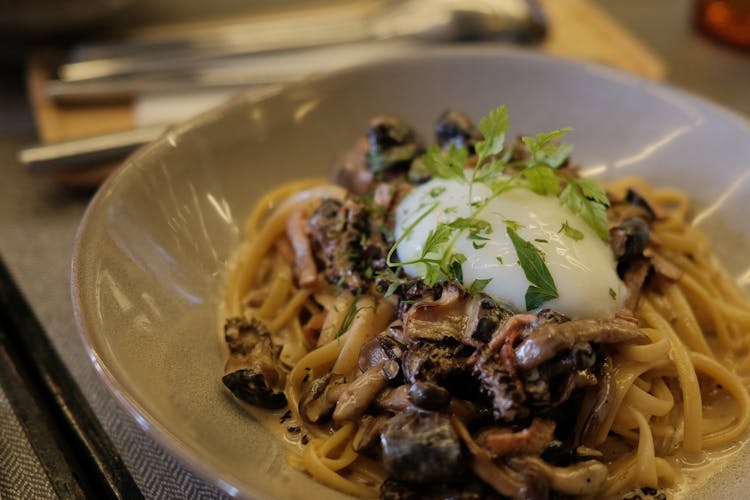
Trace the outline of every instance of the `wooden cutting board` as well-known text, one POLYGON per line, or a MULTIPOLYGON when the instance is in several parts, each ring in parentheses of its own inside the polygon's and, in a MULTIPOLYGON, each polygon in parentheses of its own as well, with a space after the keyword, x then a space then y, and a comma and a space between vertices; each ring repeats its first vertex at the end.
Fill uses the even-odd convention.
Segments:
MULTIPOLYGON (((540 51, 567 58, 594 62, 618 68, 651 79, 659 80, 664 78, 666 73, 665 65, 661 59, 591 0, 538 0, 548 18, 548 33, 546 38, 539 46, 540 51)), ((63 105, 52 100, 46 96, 45 85, 52 75, 56 54, 38 53, 30 57, 27 67, 27 84, 40 141, 48 143, 134 128, 136 121, 132 102, 77 105, 63 105)), ((59 172, 60 180, 69 186, 88 187, 98 184, 116 165, 110 164, 81 172, 59 172)))

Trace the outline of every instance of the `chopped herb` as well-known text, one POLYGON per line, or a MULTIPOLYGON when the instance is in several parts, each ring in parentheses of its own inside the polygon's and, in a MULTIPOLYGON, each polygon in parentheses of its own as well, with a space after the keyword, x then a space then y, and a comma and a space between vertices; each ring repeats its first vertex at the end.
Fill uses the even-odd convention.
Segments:
POLYGON ((438 251, 440 246, 448 242, 453 231, 449 224, 440 223, 432 230, 431 230, 423 246, 421 258, 423 259, 430 254, 438 251))
POLYGON ((545 302, 553 299, 559 296, 553 279, 544 261, 543 256, 539 249, 529 242, 520 237, 513 228, 507 227, 506 231, 512 242, 516 251, 518 257, 518 261, 527 279, 530 283, 525 295, 526 309, 531 310, 538 308, 545 302))
POLYGON ((508 229, 512 229, 515 233, 516 232, 522 228, 523 226, 519 223, 513 220, 508 219, 504 219, 506 220, 502 220, 508 229))
POLYGON ((584 238, 584 234, 580 231, 576 229, 569 225, 567 221, 564 221, 558 233, 562 232, 566 236, 576 241, 580 241, 584 238))
POLYGON ((476 143, 475 148, 478 158, 477 164, 481 166, 482 160, 494 155, 498 154, 503 150, 505 143, 505 137, 509 124, 509 115, 504 104, 490 111, 488 115, 482 118, 479 122, 478 126, 479 130, 483 135, 484 139, 476 143))
POLYGON ((335 338, 338 338, 345 333, 349 328, 359 309, 357 309, 357 305, 359 298, 357 295, 349 306, 345 314, 342 322, 337 332, 336 333, 335 338))
POLYGON ((386 290, 383 294, 385 298, 389 297, 394 294, 400 285, 396 282, 391 282, 386 290))
POLYGON ((540 238, 536 238, 534 241, 541 243, 549 243, 549 241, 545 239, 540 238))
POLYGON ((447 187, 442 186, 438 186, 430 190, 429 195, 434 198, 445 192, 446 188, 447 187))
MULTIPOLYGON (((477 250, 481 249, 485 247, 487 243, 486 242, 480 243, 479 243, 476 241, 472 241, 472 245, 475 250, 477 250)), ((484 238, 487 239, 489 238, 484 238)))
POLYGON ((449 266, 449 275, 454 279, 460 283, 463 283, 463 278, 462 263, 466 261, 466 257, 462 254, 453 254, 449 266))
POLYGON ((609 288, 609 294, 612 299, 612 300, 616 300, 617 295, 615 291, 611 288, 609 288))
POLYGON ((470 286, 468 291, 470 295, 475 295, 483 290, 492 280, 492 278, 488 278, 486 279, 475 279, 470 286))
POLYGON ((458 148, 455 144, 451 143, 448 149, 444 151, 437 145, 430 148, 424 155, 423 160, 425 167, 432 177, 438 178, 459 180, 465 182, 466 180, 464 170, 469 151, 465 148, 458 148))
POLYGON ((521 138, 524 144, 525 144, 531 156, 531 161, 536 165, 546 165, 553 168, 557 168, 561 166, 569 156, 573 149, 573 145, 557 143, 558 139, 564 137, 567 132, 572 130, 569 126, 546 133, 540 133, 533 137, 526 136, 521 138))
POLYGON ((608 221, 606 213, 606 208, 610 205, 606 194, 600 186, 590 179, 578 178, 570 178, 567 185, 560 194, 559 198, 562 204, 567 207, 575 214, 579 215, 597 234, 603 241, 608 242, 608 221))
POLYGON ((501 265, 504 264, 503 260, 501 256, 496 256, 496 259, 501 265))
POLYGON ((526 187, 536 193, 545 196, 556 196, 560 191, 561 182, 557 171, 552 167, 545 165, 537 165, 528 167, 521 171, 521 174, 527 182, 526 187))

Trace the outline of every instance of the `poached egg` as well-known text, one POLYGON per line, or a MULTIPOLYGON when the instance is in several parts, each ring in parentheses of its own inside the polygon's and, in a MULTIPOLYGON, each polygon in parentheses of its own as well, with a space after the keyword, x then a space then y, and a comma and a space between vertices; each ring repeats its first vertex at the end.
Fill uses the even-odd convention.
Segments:
MULTIPOLYGON (((561 204, 558 198, 539 195, 526 189, 513 189, 493 198, 476 214, 475 219, 488 222, 489 230, 481 233, 482 239, 471 238, 470 230, 456 231, 450 237, 456 242, 442 245, 427 254, 425 258, 441 258, 445 253, 462 255, 466 258, 461 264, 464 286, 468 288, 476 280, 488 280, 483 291, 499 301, 506 303, 518 312, 526 310, 525 294, 530 284, 521 266, 514 246, 507 232, 509 225, 522 238, 540 250, 557 289, 558 297, 543 303, 539 309, 550 308, 574 318, 603 317, 621 309, 627 291, 617 274, 615 259, 609 246, 577 215, 561 204), (573 238, 563 229, 564 225, 572 229, 573 238)), ((469 184, 458 180, 435 178, 411 191, 397 207, 395 233, 398 258, 402 263, 420 260, 427 239, 440 223, 450 224, 458 219, 471 217, 477 209, 471 204, 483 201, 491 195, 490 189, 477 181, 470 190, 469 184)), ((427 267, 421 262, 403 265, 405 272, 414 277, 426 277, 427 267)))

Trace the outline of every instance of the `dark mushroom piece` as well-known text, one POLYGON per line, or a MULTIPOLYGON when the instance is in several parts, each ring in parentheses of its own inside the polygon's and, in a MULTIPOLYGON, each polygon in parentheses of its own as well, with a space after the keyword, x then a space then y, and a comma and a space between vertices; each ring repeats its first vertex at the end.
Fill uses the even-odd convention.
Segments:
POLYGON ((626 193, 625 201, 642 211, 644 217, 649 223, 656 219, 656 213, 646 199, 639 194, 636 190, 629 188, 626 193))
POLYGON ((318 206, 309 219, 308 228, 317 265, 329 283, 339 285, 355 294, 366 290, 371 284, 373 271, 385 268, 386 243, 380 235, 372 232, 367 211, 361 202, 353 198, 348 198, 343 201, 332 199, 326 199, 318 206))
POLYGON ((416 381, 409 386, 408 395, 410 401, 416 406, 424 410, 431 411, 436 411, 444 409, 450 404, 451 396, 447 390, 433 383, 429 382, 416 381))
POLYGON ((440 115, 435 125, 434 130, 437 142, 442 148, 446 148, 452 145, 459 148, 467 148, 470 154, 474 154, 474 146, 477 141, 481 140, 481 135, 470 118, 465 114, 455 110, 448 109, 440 115))
POLYGON ((610 230, 610 243, 614 253, 619 262, 626 261, 643 256, 643 252, 648 245, 650 237, 650 231, 649 224, 643 219, 639 217, 626 217, 616 226, 610 230))
POLYGON ((261 321, 254 318, 248 321, 244 318, 236 317, 228 319, 224 328, 226 341, 230 350, 230 355, 227 361, 222 381, 235 397, 252 405, 272 409, 282 408, 286 404, 286 397, 282 394, 286 376, 278 361, 279 349, 272 345, 269 331, 261 321))
POLYGON ((474 377, 479 381, 481 394, 491 403, 494 419, 504 422, 513 422, 527 417, 530 409, 524 404, 526 397, 523 391, 523 383, 515 374, 511 373, 495 352, 485 348, 477 358, 473 368, 474 377))
POLYGON ((381 432, 381 443, 383 464, 393 478, 410 483, 426 484, 459 474, 464 470, 460 441, 447 415, 432 412, 404 411, 390 419, 381 432))
POLYGON ((373 118, 366 132, 368 147, 366 155, 366 161, 371 171, 377 174, 393 173, 407 169, 414 158, 425 151, 413 128, 397 117, 384 115, 373 118))
POLYGON ((467 308, 467 320, 465 332, 463 338, 464 343, 477 347, 490 341, 495 333, 513 316, 513 312, 508 308, 501 305, 488 295, 481 293, 470 299, 467 308))

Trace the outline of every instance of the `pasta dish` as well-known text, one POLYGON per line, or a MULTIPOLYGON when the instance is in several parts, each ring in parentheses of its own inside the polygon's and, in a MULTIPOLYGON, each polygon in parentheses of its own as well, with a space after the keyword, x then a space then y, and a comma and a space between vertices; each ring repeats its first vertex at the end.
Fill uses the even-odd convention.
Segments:
POLYGON ((223 338, 229 350, 222 382, 238 400, 263 410, 271 427, 295 443, 288 463, 338 491, 363 498, 544 498, 577 497, 658 499, 680 489, 693 463, 705 453, 725 451, 745 435, 750 419, 746 328, 750 327, 748 300, 715 259, 703 234, 689 223, 689 199, 680 191, 653 187, 641 178, 627 178, 602 186, 581 175, 564 140, 567 128, 506 141, 509 116, 503 105, 475 124, 466 115, 449 109, 435 123, 436 144, 426 149, 413 129, 395 116, 378 116, 335 168, 334 181, 304 180, 283 185, 260 200, 246 221, 246 238, 227 282, 223 338))

